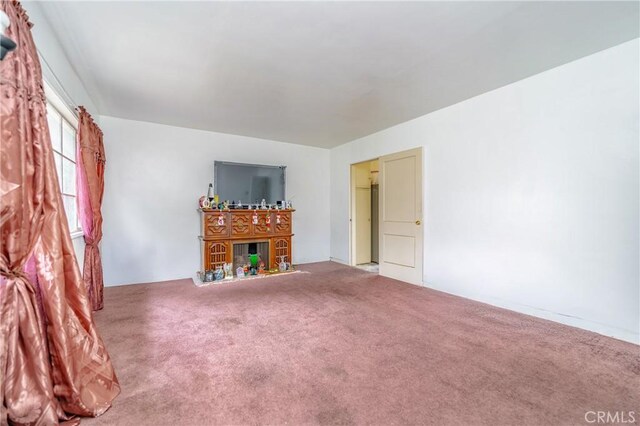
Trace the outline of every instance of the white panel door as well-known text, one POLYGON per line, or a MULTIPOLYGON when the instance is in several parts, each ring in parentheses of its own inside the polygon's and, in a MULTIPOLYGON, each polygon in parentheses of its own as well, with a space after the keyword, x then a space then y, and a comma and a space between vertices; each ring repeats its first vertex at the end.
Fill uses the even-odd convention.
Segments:
POLYGON ((379 241, 380 253, 379 274, 414 284, 422 285, 423 241, 422 208, 422 148, 412 150, 380 157, 379 183, 380 207, 380 236, 379 241))

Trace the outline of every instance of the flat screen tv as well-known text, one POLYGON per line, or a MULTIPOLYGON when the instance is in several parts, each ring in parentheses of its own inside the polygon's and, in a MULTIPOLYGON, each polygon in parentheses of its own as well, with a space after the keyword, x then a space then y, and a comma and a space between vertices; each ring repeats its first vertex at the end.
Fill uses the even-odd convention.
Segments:
POLYGON ((272 166, 216 161, 214 161, 214 189, 220 200, 228 200, 235 203, 239 201, 244 205, 260 203, 263 198, 269 204, 274 204, 280 200, 285 200, 285 176, 286 166, 272 166))

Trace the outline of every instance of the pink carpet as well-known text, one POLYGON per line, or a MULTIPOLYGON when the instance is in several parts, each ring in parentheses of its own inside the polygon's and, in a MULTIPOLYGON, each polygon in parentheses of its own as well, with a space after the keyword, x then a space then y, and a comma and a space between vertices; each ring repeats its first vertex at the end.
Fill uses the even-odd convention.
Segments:
POLYGON ((199 288, 189 280, 106 288, 104 309, 95 316, 121 382, 122 392, 111 409, 98 419, 83 419, 83 424, 136 425, 194 425, 217 424, 249 425, 352 424, 479 424, 498 425, 585 424, 585 411, 635 411, 636 425, 640 417, 640 347, 603 336, 385 278, 352 268, 328 262, 302 266, 307 273, 199 288))

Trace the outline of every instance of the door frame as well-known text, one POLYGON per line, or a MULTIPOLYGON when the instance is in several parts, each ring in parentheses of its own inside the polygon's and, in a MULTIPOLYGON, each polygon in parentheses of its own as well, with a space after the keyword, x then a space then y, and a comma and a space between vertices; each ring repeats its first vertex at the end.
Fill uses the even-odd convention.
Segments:
POLYGON ((350 164, 349 206, 349 259, 348 264, 351 266, 356 266, 356 250, 357 246, 356 241, 355 217, 356 201, 356 180, 355 167, 365 163, 369 163, 378 159, 378 156, 370 159, 356 162, 350 164))
MULTIPOLYGON (((349 201, 349 259, 348 264, 351 266, 356 266, 356 240, 354 220, 356 189, 356 183, 354 170, 354 166, 380 159, 385 156, 404 153, 414 150, 419 150, 421 158, 421 190, 419 194, 421 206, 422 237, 421 242, 421 248, 422 258, 416 260, 421 263, 422 276, 420 283, 416 284, 424 286, 424 266, 425 228, 425 208, 424 199, 425 183, 424 179, 425 173, 424 167, 425 163, 424 159, 425 151, 423 146, 420 146, 412 148, 388 153, 375 157, 369 159, 356 162, 350 164, 349 201)), ((379 215, 378 229, 380 237, 380 244, 382 241, 382 226, 383 222, 381 213, 379 215)), ((379 209, 382 209, 382 194, 380 194, 380 202, 379 209)), ((382 256, 382 250, 380 250, 380 256, 382 256)), ((380 263, 383 260, 379 259, 380 263)))

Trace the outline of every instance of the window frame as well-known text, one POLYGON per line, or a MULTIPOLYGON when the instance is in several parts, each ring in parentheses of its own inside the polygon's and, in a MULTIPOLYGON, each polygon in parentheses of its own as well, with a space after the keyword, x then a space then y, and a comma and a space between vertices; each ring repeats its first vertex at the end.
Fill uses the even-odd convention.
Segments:
MULTIPOLYGON (((60 116, 60 127, 59 131, 60 137, 60 150, 56 149, 52 144, 52 149, 55 155, 60 155, 61 159, 61 168, 65 160, 72 162, 74 169, 74 178, 77 182, 78 163, 77 152, 77 142, 78 120, 72 109, 68 107, 50 85, 45 81, 45 101, 47 108, 47 115, 49 107, 60 116), (72 129, 74 134, 73 141, 73 148, 76 158, 73 159, 63 153, 64 149, 64 140, 65 124, 72 129)), ((76 221, 74 229, 69 224, 71 237, 76 238, 84 235, 80 222, 79 214, 78 193, 77 183, 74 182, 75 187, 75 195, 64 191, 62 180, 59 184, 60 191, 63 197, 72 197, 76 206, 76 221)), ((59 176, 63 176, 63 170, 57 170, 58 166, 54 160, 54 165, 59 176)))

